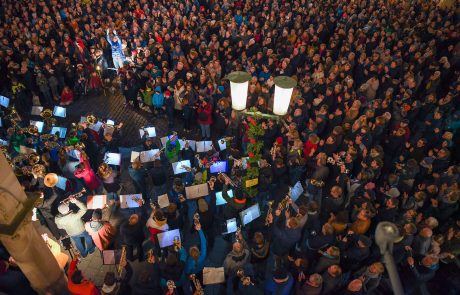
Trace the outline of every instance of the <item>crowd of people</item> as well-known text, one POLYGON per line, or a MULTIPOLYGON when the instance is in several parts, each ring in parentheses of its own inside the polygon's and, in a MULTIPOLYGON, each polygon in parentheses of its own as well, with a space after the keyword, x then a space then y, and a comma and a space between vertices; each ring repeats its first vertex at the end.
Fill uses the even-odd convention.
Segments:
MULTIPOLYGON (((71 294, 202 294, 206 289, 203 271, 219 237, 231 248, 220 265, 224 268, 223 294, 245 294, 261 292, 265 294, 394 294, 379 246, 374 241, 376 226, 383 221, 394 223, 400 231, 391 251, 406 294, 459 294, 460 254, 459 184, 460 170, 460 32, 458 3, 440 8, 437 1, 317 0, 194 0, 176 1, 118 0, 24 1, 5 0, 0 3, 0 91, 2 99, 0 133, 1 147, 26 192, 43 192, 43 202, 37 207, 38 219, 51 233, 44 238, 67 276, 71 294), (144 131, 142 151, 159 150, 149 162, 135 157, 127 168, 105 163, 107 153, 121 153, 122 124, 105 122, 101 126, 93 114, 80 114, 87 119, 68 126, 68 134, 50 134, 54 123, 51 112, 33 113, 33 106, 43 106, 44 110, 101 95, 106 89, 123 93, 126 108, 147 110, 153 127, 155 120, 167 118, 169 136, 164 144, 144 131), (250 120, 233 112, 227 73, 244 70, 251 75, 246 106, 266 114, 272 111, 275 76, 292 76, 297 82, 287 115, 279 121, 269 117, 255 118, 264 131, 259 138, 261 156, 256 196, 249 195, 242 180, 246 176, 250 120), (120 264, 120 273, 107 273, 103 286, 97 286, 75 266, 90 253, 116 248, 127 256, 120 264), (236 218, 241 226, 239 213, 257 204, 262 216, 226 235, 226 221, 236 218), (125 209, 120 201, 121 193, 139 193, 138 209, 125 209), (171 246, 161 247, 159 235, 179 228, 181 235, 171 246), (68 264, 56 241, 65 239, 77 253, 68 264), (214 141, 211 151, 201 152, 182 138, 214 141), (209 169, 216 161, 228 162, 228 177, 217 177, 209 169), (207 183, 208 194, 190 199, 186 187, 207 183), (87 209, 92 195, 106 195, 108 208, 87 209), (103 218, 103 210, 125 214, 118 226, 103 218), (174 175, 170 164, 183 160, 191 161, 184 173, 174 175), (148 271, 133 276, 132 260, 148 263, 148 271), (127 192, 121 176, 126 173, 135 190, 127 192), (285 198, 292 187, 303 191, 296 199, 285 198), (30 120, 45 122, 42 132, 30 124, 30 120), (164 208, 160 199, 165 193, 168 201, 164 208)), ((0 253, 0 290, 10 294, 35 294, 5 248, 0 253)))

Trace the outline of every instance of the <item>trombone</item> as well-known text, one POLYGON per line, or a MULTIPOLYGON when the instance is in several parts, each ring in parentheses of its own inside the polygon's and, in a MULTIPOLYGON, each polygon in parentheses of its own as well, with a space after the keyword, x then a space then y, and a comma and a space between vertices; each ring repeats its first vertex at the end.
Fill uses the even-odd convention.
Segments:
POLYGON ((236 188, 237 186, 237 184, 227 175, 225 173, 219 172, 217 178, 220 182, 225 183, 227 180, 231 186, 236 188))

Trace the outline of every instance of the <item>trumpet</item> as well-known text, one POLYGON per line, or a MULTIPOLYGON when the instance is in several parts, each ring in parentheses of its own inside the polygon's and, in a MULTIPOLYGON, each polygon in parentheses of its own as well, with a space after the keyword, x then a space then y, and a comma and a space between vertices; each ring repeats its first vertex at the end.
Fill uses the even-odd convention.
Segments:
POLYGON ((196 212, 193 216, 194 224, 196 225, 200 224, 200 216, 198 212, 196 212))
POLYGON ((225 137, 221 139, 220 138, 220 143, 223 144, 227 142, 232 140, 234 138, 232 137, 225 137))
POLYGON ((191 274, 190 277, 193 283, 195 288, 195 293, 194 291, 193 295, 204 295, 204 291, 199 280, 200 279, 197 279, 195 274, 191 274))
POLYGON ((177 236, 175 236, 173 241, 174 249, 175 252, 179 252, 180 248, 182 247, 181 244, 180 238, 177 236))
POLYGON ((250 276, 245 276, 244 270, 243 269, 239 269, 237 272, 237 276, 240 277, 241 281, 242 282, 244 286, 250 285, 254 285, 254 284, 251 280, 250 276))
POLYGON ((209 180, 208 179, 208 183, 210 186, 212 182, 213 186, 217 180, 215 176, 211 176, 209 180))
POLYGON ((188 172, 193 172, 191 171, 196 172, 196 168, 192 168, 184 165, 181 165, 181 168, 186 170, 188 172))
POLYGON ((220 182, 225 183, 227 181, 229 181, 229 183, 231 186, 236 188, 237 186, 231 178, 224 173, 219 172, 217 178, 220 182))
POLYGON ((80 198, 86 191, 86 190, 84 187, 81 191, 75 194, 73 194, 66 198, 59 203, 64 204, 68 204, 72 198, 73 199, 80 198))
POLYGON ((240 243, 242 242, 239 238, 239 237, 241 234, 241 226, 240 224, 237 228, 236 232, 235 233, 235 238, 236 242, 240 243))
POLYGON ((270 224, 269 219, 269 215, 272 214, 272 210, 273 210, 272 208, 274 201, 269 201, 268 203, 268 207, 266 219, 265 226, 269 226, 270 224))
POLYGON ((234 167, 242 167, 243 165, 243 160, 241 159, 237 159, 230 155, 229 157, 228 155, 228 159, 231 160, 233 160, 234 161, 233 166, 234 167))
POLYGON ((29 135, 34 135, 38 133, 38 127, 34 125, 30 125, 30 126, 25 129, 27 129, 27 133, 31 134, 29 135))
POLYGON ((122 245, 121 252, 120 260, 119 263, 117 271, 118 271, 118 277, 120 278, 124 267, 126 264, 126 257, 127 251, 126 253, 127 247, 126 245, 122 245))
POLYGON ((289 203, 291 199, 291 188, 289 188, 289 191, 287 195, 279 202, 277 210, 284 210, 289 208, 290 203, 289 203))

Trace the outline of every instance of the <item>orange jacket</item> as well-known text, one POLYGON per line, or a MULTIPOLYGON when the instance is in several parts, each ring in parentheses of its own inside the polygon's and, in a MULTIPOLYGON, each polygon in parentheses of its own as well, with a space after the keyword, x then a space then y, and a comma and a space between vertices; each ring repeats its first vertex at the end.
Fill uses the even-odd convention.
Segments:
POLYGON ((100 295, 100 293, 96 286, 95 286, 93 282, 87 280, 83 280, 80 284, 76 284, 72 282, 71 278, 74 273, 76 270, 77 260, 72 260, 68 270, 68 288, 72 295, 100 295))

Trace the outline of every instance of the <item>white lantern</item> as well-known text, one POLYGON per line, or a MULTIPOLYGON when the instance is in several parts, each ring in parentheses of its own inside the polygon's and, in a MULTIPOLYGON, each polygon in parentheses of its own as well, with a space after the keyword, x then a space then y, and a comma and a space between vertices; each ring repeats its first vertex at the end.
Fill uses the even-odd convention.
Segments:
POLYGON ((274 96, 273 113, 277 115, 282 116, 286 114, 288 110, 290 102, 294 87, 298 84, 294 79, 286 76, 279 76, 274 78, 275 87, 274 96))
POLYGON ((248 88, 249 81, 251 77, 249 73, 240 71, 236 71, 231 73, 227 77, 230 82, 231 96, 232 104, 232 108, 237 111, 243 111, 246 107, 248 88))

